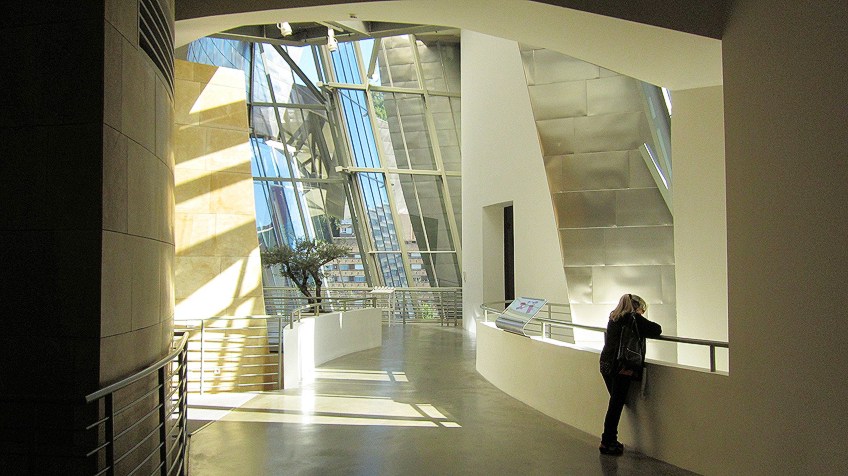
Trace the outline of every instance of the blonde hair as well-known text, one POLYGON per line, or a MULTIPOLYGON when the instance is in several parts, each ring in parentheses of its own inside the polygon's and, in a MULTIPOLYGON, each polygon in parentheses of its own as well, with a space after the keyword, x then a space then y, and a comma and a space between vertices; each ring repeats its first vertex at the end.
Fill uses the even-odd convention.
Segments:
POLYGON ((611 320, 616 321, 623 315, 642 310, 642 312, 647 311, 647 303, 640 296, 633 294, 624 294, 620 299, 615 309, 610 313, 609 318, 611 320))

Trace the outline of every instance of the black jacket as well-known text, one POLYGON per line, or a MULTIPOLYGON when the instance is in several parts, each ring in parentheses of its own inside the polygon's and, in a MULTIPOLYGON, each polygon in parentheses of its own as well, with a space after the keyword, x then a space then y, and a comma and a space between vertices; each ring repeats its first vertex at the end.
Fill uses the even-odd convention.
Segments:
POLYGON ((617 321, 609 320, 605 334, 605 342, 600 357, 600 369, 601 373, 607 375, 617 373, 618 370, 615 363, 616 356, 620 343, 622 327, 631 323, 635 318, 640 337, 641 337, 644 343, 644 338, 654 338, 661 335, 662 329, 660 325, 647 319, 636 312, 632 312, 621 316, 617 321))

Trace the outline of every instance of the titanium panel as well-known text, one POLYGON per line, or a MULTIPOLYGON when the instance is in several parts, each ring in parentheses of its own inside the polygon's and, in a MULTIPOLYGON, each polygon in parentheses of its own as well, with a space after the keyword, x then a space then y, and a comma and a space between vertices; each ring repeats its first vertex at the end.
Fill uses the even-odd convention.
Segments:
POLYGON ((437 91, 447 91, 447 86, 440 62, 439 63, 428 63, 422 64, 422 68, 426 89, 437 91))
POLYGON ((575 131, 575 118, 564 118, 541 121, 536 121, 537 128, 543 152, 543 155, 562 155, 574 153, 575 131))
POLYGON ((638 80, 625 76, 619 75, 618 76, 594 79, 586 82, 587 105, 588 115, 615 114, 627 112, 643 112, 643 103, 638 80))
POLYGON ((441 64, 440 49, 442 45, 435 43, 428 45, 423 40, 416 40, 416 46, 418 50, 419 61, 422 65, 435 64, 441 64))
POLYGON ((616 191, 589 191, 587 192, 565 192, 556 194, 554 203, 557 211, 558 223, 560 228, 609 227, 615 225, 616 207, 615 203, 616 191))
POLYGON ((445 171, 452 172, 457 172, 461 171, 461 148, 457 145, 455 146, 441 146, 440 150, 445 171))
POLYGON ((593 79, 599 77, 600 71, 599 67, 591 64, 553 51, 541 49, 536 49, 522 53, 528 84, 535 85, 566 81, 575 81, 593 79))
POLYGON ((528 87, 532 109, 536 120, 542 120, 580 116, 585 116, 587 112, 587 83, 583 81, 574 81, 570 82, 561 82, 530 86, 528 87))
POLYGON ((604 249, 605 229, 601 228, 593 228, 587 229, 560 229, 560 235, 562 254, 562 259, 563 265, 567 267, 580 266, 598 266, 606 264, 604 249))
POLYGON ((674 265, 674 238, 672 226, 653 226, 649 227, 621 227, 604 229, 603 247, 605 252, 602 264, 613 265, 674 265))
POLYGON ((619 226, 671 225, 673 225, 673 219, 658 189, 653 187, 647 189, 632 189, 616 191, 616 217, 615 224, 619 226))
POLYGON ((629 154, 625 151, 614 151, 610 152, 601 152, 589 154, 577 154, 563 157, 562 166, 562 191, 575 191, 617 189, 627 188, 629 181, 629 154))
POLYGON ((627 152, 628 156, 629 170, 629 184, 630 188, 653 188, 657 186, 640 153, 639 150, 632 150, 627 152))
POLYGON ((431 113, 435 116, 439 115, 440 116, 444 114, 452 115, 452 110, 450 100, 450 98, 445 96, 430 96, 428 101, 428 105, 431 113))
POLYGON ((574 118, 574 153, 580 153, 637 149, 642 143, 639 131, 640 122, 646 120, 643 113, 623 113, 619 114, 609 114, 574 118))
POLYGON ((454 128, 438 128, 436 133, 440 146, 447 147, 451 146, 458 147, 459 142, 454 128))
POLYGON ((604 266, 592 268, 593 274, 594 303, 610 303, 614 305, 624 293, 635 293, 644 298, 650 304, 662 301, 662 271, 660 266, 604 266))
POLYGON ((572 305, 577 303, 584 304, 593 304, 593 298, 592 267, 565 267, 566 282, 569 301, 572 305))
POLYGON ((401 65, 410 65, 414 64, 414 59, 412 49, 407 37, 394 37, 394 41, 390 41, 387 39, 383 39, 383 44, 386 48, 385 53, 385 57, 388 64, 392 66, 401 65))
MULTIPOLYGON (((573 321, 583 324, 605 328, 608 322, 609 313, 613 310, 617 302, 617 298, 615 303, 605 303, 601 304, 583 303, 577 303, 573 302, 570 307, 573 321)), ((591 332, 588 336, 599 341, 602 346, 604 338, 603 334, 591 332)))
POLYGON ((409 148, 409 155, 412 165, 411 169, 435 169, 435 163, 432 150, 428 147, 409 148))
POLYGON ((436 128, 439 133, 446 131, 450 132, 450 139, 446 135, 445 138, 449 141, 442 145, 455 145, 459 143, 456 134, 456 128, 454 127, 453 116, 450 112, 441 112, 439 113, 433 114, 433 122, 436 128))

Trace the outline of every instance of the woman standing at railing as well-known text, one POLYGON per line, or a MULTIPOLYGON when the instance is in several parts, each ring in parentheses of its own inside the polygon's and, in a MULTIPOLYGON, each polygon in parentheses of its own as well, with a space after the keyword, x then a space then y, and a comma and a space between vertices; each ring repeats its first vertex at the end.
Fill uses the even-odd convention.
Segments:
POLYGON ((641 370, 630 370, 624 369, 617 359, 622 337, 622 330, 635 322, 641 342, 642 357, 644 363, 644 338, 649 337, 658 337, 662 331, 661 325, 645 319, 644 314, 647 309, 647 303, 640 297, 633 294, 626 294, 621 297, 616 308, 610 313, 605 336, 605 342, 600 357, 600 370, 609 393, 610 399, 604 422, 604 431, 602 435, 599 450, 602 454, 619 455, 623 454, 624 446, 617 439, 618 425, 632 379, 641 379, 641 370))

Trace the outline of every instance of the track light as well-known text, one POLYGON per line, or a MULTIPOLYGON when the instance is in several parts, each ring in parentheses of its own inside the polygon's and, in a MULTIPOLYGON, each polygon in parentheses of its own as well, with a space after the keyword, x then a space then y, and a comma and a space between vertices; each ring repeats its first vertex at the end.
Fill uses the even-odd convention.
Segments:
POLYGON ((276 24, 280 31, 283 36, 288 36, 292 35, 293 31, 291 25, 287 22, 282 22, 276 24))
POLYGON ((328 35, 327 46, 330 52, 335 52, 338 48, 338 42, 335 37, 335 33, 333 28, 328 28, 328 35))

